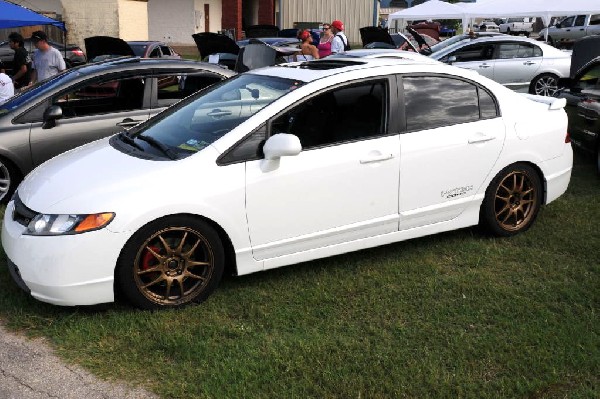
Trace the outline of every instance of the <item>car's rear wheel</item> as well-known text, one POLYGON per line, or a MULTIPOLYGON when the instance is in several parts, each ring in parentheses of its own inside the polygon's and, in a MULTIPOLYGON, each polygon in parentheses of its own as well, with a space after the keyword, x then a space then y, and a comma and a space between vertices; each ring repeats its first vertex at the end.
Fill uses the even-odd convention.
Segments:
POLYGON ((480 224, 490 233, 500 236, 512 236, 528 229, 534 221, 541 207, 542 193, 542 187, 540 179, 536 171, 530 166, 523 164, 515 164, 504 169, 494 178, 486 191, 480 214, 480 224))
POLYGON ((4 159, 0 158, 0 203, 4 204, 8 202, 21 179, 21 177, 14 166, 11 163, 4 159))
POLYGON ((531 81, 529 92, 533 94, 544 96, 552 96, 558 89, 558 76, 549 73, 545 73, 538 76, 531 81))
POLYGON ((134 305, 144 309, 175 308, 205 300, 217 287, 224 271, 224 249, 217 233, 208 223, 192 216, 174 216, 160 219, 143 227, 128 241, 121 254, 117 267, 117 278, 121 291, 134 305))

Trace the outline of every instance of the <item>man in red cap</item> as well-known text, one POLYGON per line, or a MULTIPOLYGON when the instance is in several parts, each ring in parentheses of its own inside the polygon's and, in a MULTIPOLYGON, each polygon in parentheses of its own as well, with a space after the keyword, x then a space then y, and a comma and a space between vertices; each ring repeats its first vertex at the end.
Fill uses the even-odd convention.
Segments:
POLYGON ((334 33, 334 38, 331 45, 331 53, 333 54, 338 53, 342 53, 350 49, 347 38, 343 31, 344 31, 344 25, 340 20, 335 20, 330 24, 333 35, 334 33))

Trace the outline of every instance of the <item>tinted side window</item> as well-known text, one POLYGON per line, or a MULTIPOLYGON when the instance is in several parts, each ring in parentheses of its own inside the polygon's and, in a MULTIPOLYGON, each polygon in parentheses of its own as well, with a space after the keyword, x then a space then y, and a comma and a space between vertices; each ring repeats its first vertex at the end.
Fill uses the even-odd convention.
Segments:
POLYGON ((496 109, 495 102, 491 96, 483 90, 478 90, 477 86, 459 79, 443 77, 410 77, 403 77, 407 131, 422 130, 457 124, 476 121, 483 117, 492 117, 496 115, 496 109), (480 117, 480 102, 479 98, 480 92, 483 93, 481 105, 485 110, 480 117))
POLYGON ((476 44, 472 45, 466 46, 450 54, 456 56, 456 61, 459 62, 482 61, 491 59, 493 55, 494 46, 489 44, 476 44))
POLYGON ((145 86, 145 78, 135 78, 116 80, 105 82, 99 82, 89 83, 72 88, 67 92, 62 93, 52 99, 52 104, 61 106, 63 113, 63 117, 68 118, 74 117, 134 110, 143 108, 143 102, 145 86))
POLYGON ((263 156, 262 151, 262 147, 266 139, 267 133, 266 125, 263 124, 257 129, 245 138, 236 144, 221 157, 218 161, 219 166, 233 163, 259 159, 263 156))
POLYGON ((494 99, 489 92, 478 86, 479 105, 480 113, 480 117, 483 119, 494 118, 498 116, 498 111, 496 103, 494 99))
POLYGON ((298 136, 304 149, 376 136, 384 134, 385 120, 385 110, 387 85, 386 81, 380 81, 348 86, 323 93, 309 99, 278 117, 271 123, 271 134, 282 133, 289 133, 298 136))
POLYGON ((574 26, 583 26, 585 23, 586 15, 578 15, 576 19, 575 20, 574 26))

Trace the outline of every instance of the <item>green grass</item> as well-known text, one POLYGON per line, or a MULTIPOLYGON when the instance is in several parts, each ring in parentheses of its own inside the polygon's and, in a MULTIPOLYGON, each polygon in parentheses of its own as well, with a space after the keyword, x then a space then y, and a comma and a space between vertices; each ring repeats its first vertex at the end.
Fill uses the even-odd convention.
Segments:
POLYGON ((578 155, 570 188, 565 195, 542 210, 532 230, 511 239, 497 239, 481 236, 476 229, 465 229, 237 278, 226 278, 208 302, 179 311, 144 312, 122 305, 86 308, 60 308, 35 301, 16 289, 4 267, 0 267, 0 317, 14 330, 48 338, 65 361, 81 364, 93 373, 108 379, 126 379, 168 398, 445 398, 600 398, 600 325, 598 316, 600 293, 600 181, 595 175, 591 161, 578 155))

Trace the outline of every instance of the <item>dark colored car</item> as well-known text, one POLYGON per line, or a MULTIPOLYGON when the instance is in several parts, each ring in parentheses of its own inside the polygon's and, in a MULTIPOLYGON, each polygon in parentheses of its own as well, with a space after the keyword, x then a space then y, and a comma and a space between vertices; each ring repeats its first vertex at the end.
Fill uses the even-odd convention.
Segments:
MULTIPOLYGON (((284 57, 297 52, 300 41, 295 38, 285 38, 281 37, 269 38, 255 38, 247 39, 236 42, 226 35, 208 32, 192 35, 202 59, 209 62, 219 64, 225 66, 230 69, 240 72, 253 68, 246 68, 241 65, 246 63, 238 60, 242 49, 250 45, 255 45, 259 44, 275 51, 275 57, 273 61, 257 60, 254 64, 262 66, 270 65, 287 61, 284 57)), ((262 51, 255 46, 258 51, 253 53, 259 56, 262 51)), ((266 55, 269 59, 271 51, 265 49, 266 55)), ((244 59, 248 60, 248 54, 244 54, 244 59)))
POLYGON ((180 59, 181 57, 174 49, 165 42, 155 41, 128 41, 127 43, 132 49, 136 56, 144 58, 159 58, 180 59))
POLYGON ((567 99, 566 109, 569 120, 569 125, 568 129, 573 145, 595 155, 598 174, 600 174, 600 37, 591 36, 575 42, 571 65, 578 67, 574 72, 573 68, 570 79, 561 79, 560 84, 567 87, 558 92, 556 96, 567 99), (582 62, 586 63, 579 67, 582 62))
MULTIPOLYGON (((65 61, 67 68, 68 68, 84 64, 88 61, 82 49, 76 45, 70 44, 65 45, 60 43, 49 40, 48 43, 53 47, 60 51, 65 61)), ((14 52, 10 47, 8 41, 0 42, 0 59, 9 73, 12 73, 14 52)), ((32 55, 35 49, 34 45, 30 39, 24 39, 24 48, 32 55)))
POLYGON ((234 75, 234 73, 224 68, 206 63, 183 60, 120 58, 97 63, 91 63, 67 70, 47 80, 34 85, 0 105, 0 200, 7 201, 20 180, 36 166, 60 153, 89 142, 111 135, 142 122, 183 98, 215 83, 234 75))
POLYGON ((379 27, 370 26, 359 29, 363 47, 369 49, 399 49, 427 53, 429 48, 439 42, 425 34, 420 34, 409 27, 407 33, 396 33, 390 34, 387 29, 379 27))

